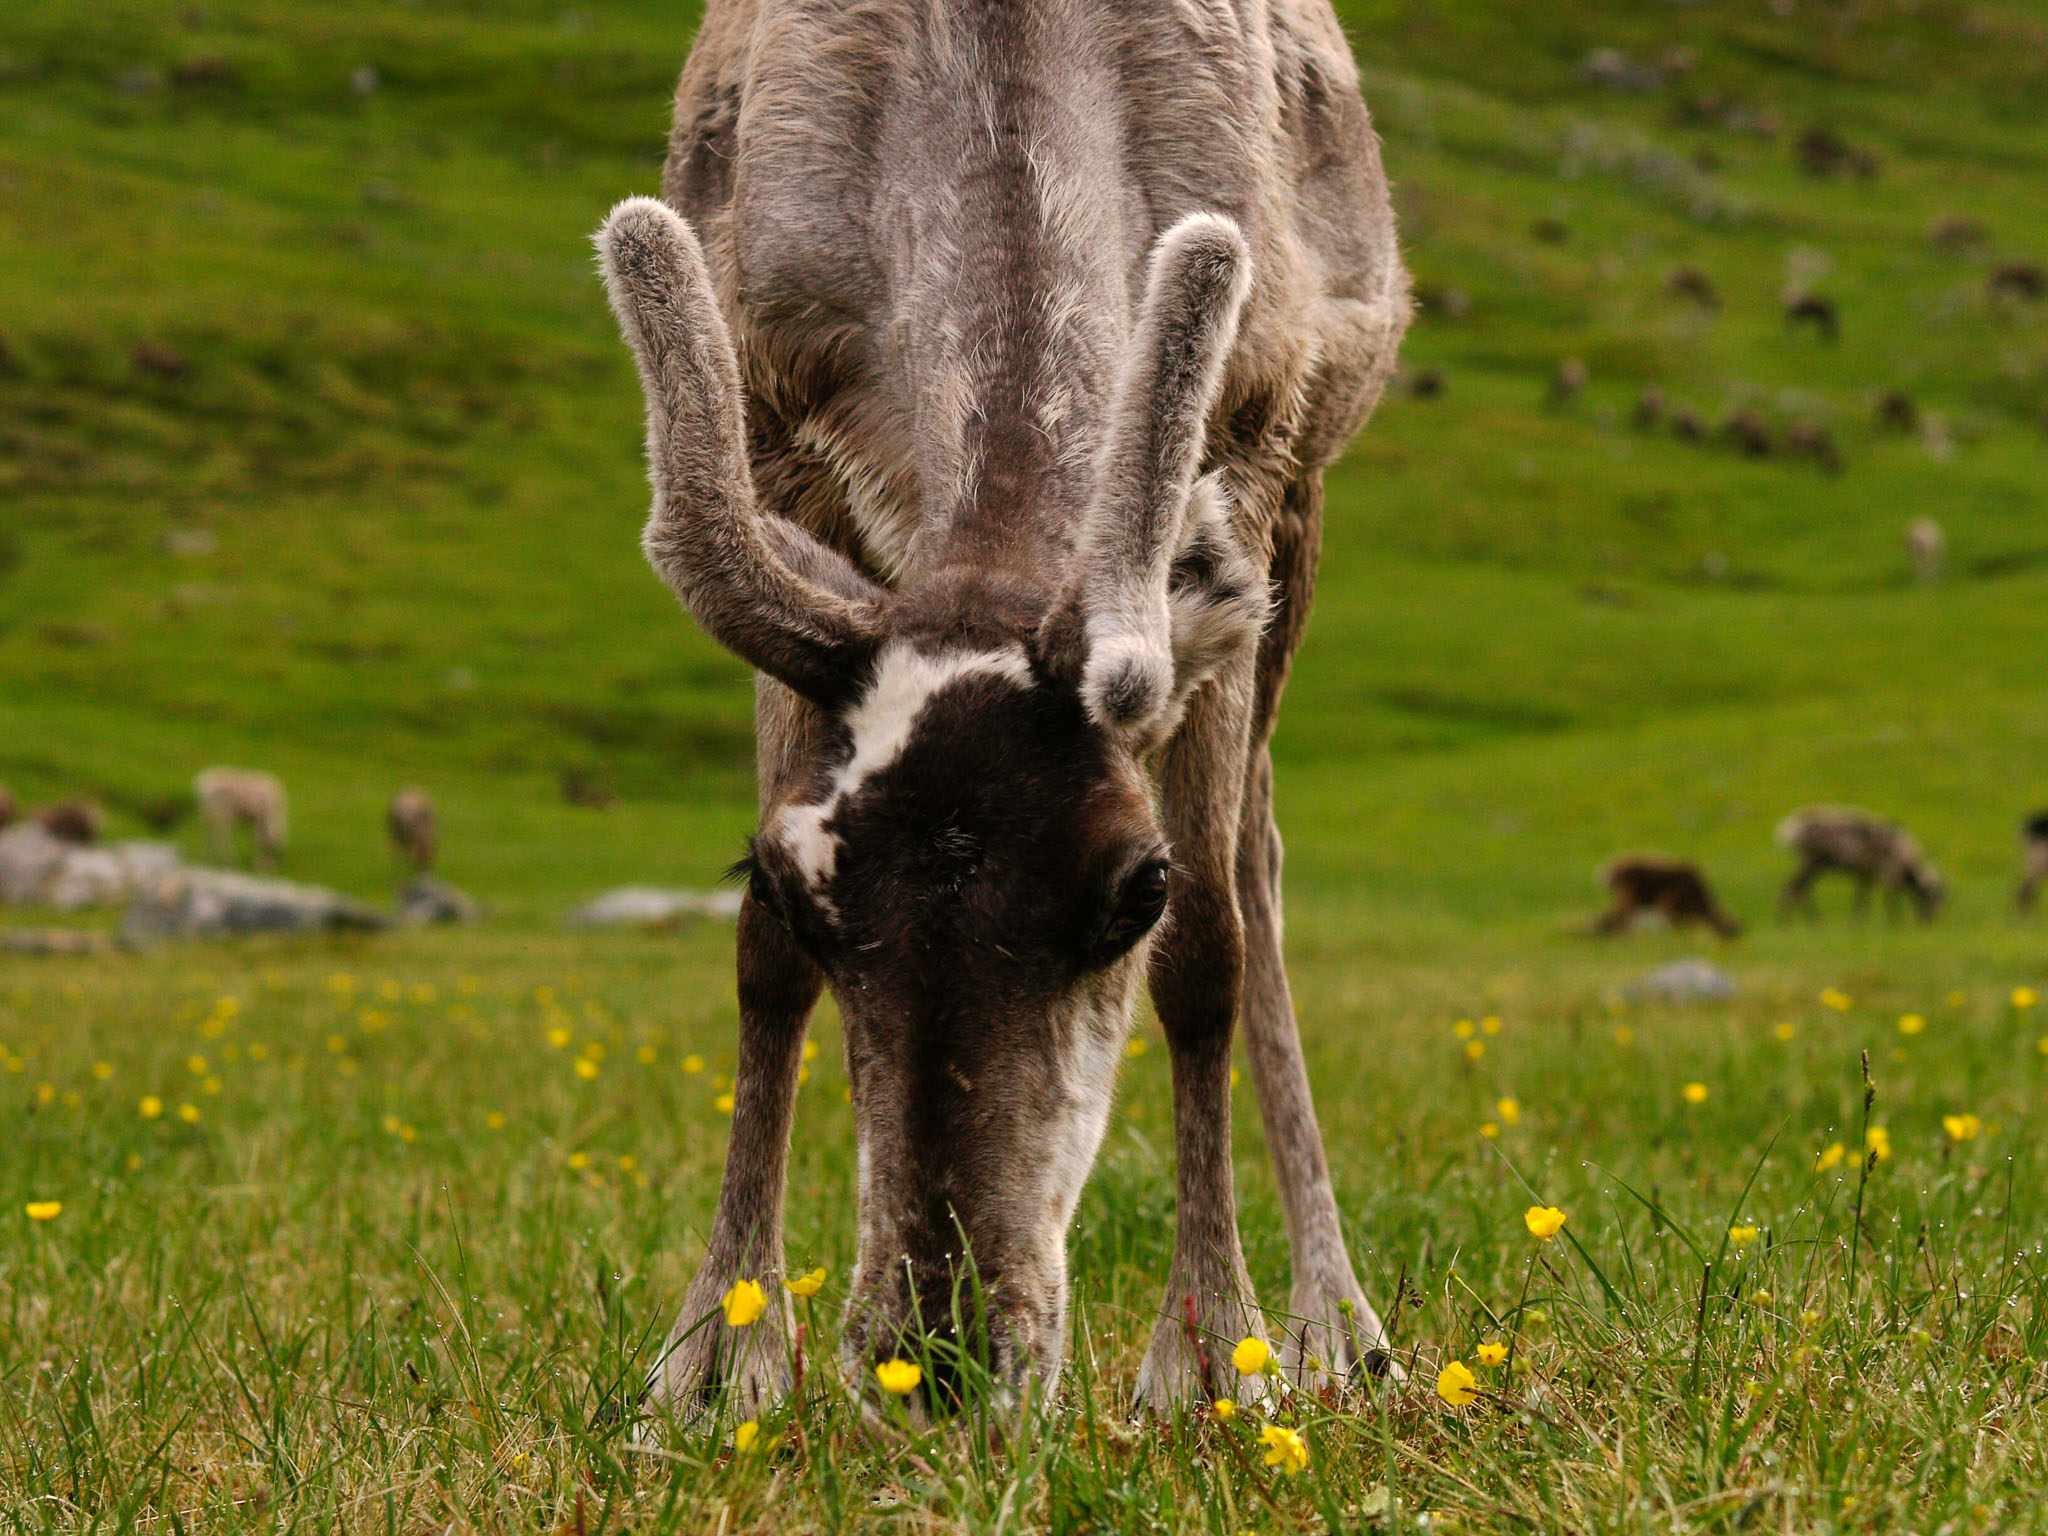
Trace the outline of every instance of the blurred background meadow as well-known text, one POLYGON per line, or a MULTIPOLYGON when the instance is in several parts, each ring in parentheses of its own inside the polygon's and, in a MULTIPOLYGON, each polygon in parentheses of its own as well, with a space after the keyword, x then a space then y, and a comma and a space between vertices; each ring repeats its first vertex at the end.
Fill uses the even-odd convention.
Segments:
MULTIPOLYGON (((442 874, 486 908, 463 927, 0 960, 0 1529, 2027 1530, 2044 1523, 2043 1075, 2048 1075, 2048 918, 2015 918, 2020 822, 2048 800, 2048 15, 2028 0, 1343 0, 1420 298, 1399 381, 1331 479, 1318 603, 1276 738, 1294 981, 1352 1249, 1413 1368, 1407 1391, 1287 1407, 1316 1453, 1299 1478, 1260 1465, 1253 1426, 1200 1416, 1136 1436, 1122 1414, 1171 1246, 1170 1097, 1155 1028, 1141 1030, 1071 1250, 1083 1305, 1058 1416, 1000 1451, 955 1431, 876 1438, 819 1388, 745 1454, 717 1427, 635 1451, 621 1415, 700 1253, 722 1155, 734 1026, 729 925, 693 918, 653 932, 568 930, 564 913, 608 886, 714 887, 752 822, 751 687, 642 562, 641 399, 594 274, 588 237, 613 200, 657 189, 669 98, 697 13, 653 0, 12 0, 0 13, 0 778, 26 806, 89 797, 116 838, 168 839, 205 858, 192 775, 221 762, 277 773, 293 807, 284 874, 387 906, 396 879, 382 816, 402 783, 438 802, 442 874), (1858 803, 1911 828, 1950 887, 1935 923, 1855 920, 1838 885, 1814 921, 1778 922, 1779 819, 1810 802, 1858 803), (1644 848, 1699 862, 1746 932, 1587 936, 1609 857, 1644 848), (1456 1408, 1433 1392, 1441 1365, 1512 1339, 1490 1396, 1456 1408), (1656 966, 1696 955, 1735 995, 1682 1003, 1643 990, 1656 966), (1523 1230, 1530 1202, 1567 1208, 1576 1248, 1523 1230)), ((791 1165, 790 1260, 826 1265, 821 1358, 853 1245, 850 1123, 828 1003, 791 1165)), ((1248 1093, 1238 1115, 1241 1225, 1262 1296, 1285 1299, 1286 1247, 1248 1093)), ((114 916, 25 910, 13 926, 110 932, 114 916)))

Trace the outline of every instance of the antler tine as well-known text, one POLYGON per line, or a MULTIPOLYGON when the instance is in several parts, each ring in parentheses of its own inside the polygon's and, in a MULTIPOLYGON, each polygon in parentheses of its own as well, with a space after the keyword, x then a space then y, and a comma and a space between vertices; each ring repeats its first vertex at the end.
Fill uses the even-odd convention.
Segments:
POLYGON ((618 204, 596 238, 610 301, 636 359, 647 401, 649 474, 654 500, 642 543, 650 561, 705 630, 737 656, 815 702, 827 703, 845 694, 877 643, 878 623, 874 590, 846 564, 795 526, 758 513, 745 443, 744 400, 734 348, 717 304, 700 243, 688 223, 664 204, 641 196, 618 204))
POLYGON ((1105 726, 1140 726, 1166 706, 1173 693, 1174 673, 1168 600, 1169 570, 1184 533, 1190 493, 1204 448, 1205 428, 1251 281, 1250 252, 1235 222, 1219 215, 1198 212, 1181 220, 1154 244, 1141 314, 1128 346, 1100 468, 1096 501, 1083 534, 1074 599, 1084 611, 1087 649, 1081 692, 1092 717, 1105 726))

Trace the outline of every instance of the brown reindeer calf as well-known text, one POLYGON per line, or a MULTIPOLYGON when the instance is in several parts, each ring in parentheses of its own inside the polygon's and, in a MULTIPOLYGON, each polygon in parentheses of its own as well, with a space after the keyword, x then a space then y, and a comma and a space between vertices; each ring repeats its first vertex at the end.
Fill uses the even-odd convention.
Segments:
POLYGON ((394 795, 387 812, 387 829, 395 856, 401 864, 417 872, 425 872, 433 866, 437 852, 438 828, 436 808, 428 792, 417 786, 405 786, 394 795))
POLYGON ((2023 825, 2021 832, 2024 855, 2024 873, 2015 895, 2015 909, 2023 914, 2033 909, 2040 886, 2048 879, 2048 809, 2031 816, 2023 825))
POLYGON ((1742 926, 1718 904, 1697 864, 1653 855, 1631 855, 1611 862, 1602 875, 1614 905, 1594 922, 1591 932, 1603 935, 1626 933, 1644 913, 1660 912, 1675 930, 1701 922, 1726 939, 1740 934, 1742 926))
POLYGON ((1798 857, 1801 863, 1785 887, 1780 904, 1785 913, 1800 907, 1812 914, 1811 887, 1820 875, 1831 871, 1846 874, 1857 882, 1856 912, 1867 912, 1873 886, 1885 889, 1887 913, 1895 917, 1902 899, 1911 898, 1922 921, 1931 921, 1945 898, 1945 884, 1912 835, 1893 823, 1854 807, 1816 806, 1791 813, 1776 829, 1776 840, 1798 857))

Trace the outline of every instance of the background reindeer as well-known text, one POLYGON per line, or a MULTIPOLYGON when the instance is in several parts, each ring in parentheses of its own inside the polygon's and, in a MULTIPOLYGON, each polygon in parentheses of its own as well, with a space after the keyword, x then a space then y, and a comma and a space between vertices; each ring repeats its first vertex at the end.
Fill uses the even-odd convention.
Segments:
POLYGON ((1607 936, 1625 932, 1647 913, 1661 914, 1675 930, 1701 922, 1723 937, 1732 939, 1741 933, 1741 924, 1719 907, 1698 865, 1655 855, 1632 855, 1612 861, 1603 872, 1603 880, 1613 899, 1613 905, 1593 923, 1592 932, 1607 936))
POLYGON ((428 792, 417 786, 406 786, 396 792, 387 810, 386 825, 394 856, 401 866, 415 873, 424 873, 432 868, 437 853, 438 823, 435 805, 428 792))
POLYGON ((230 767, 208 767, 195 777, 194 790, 208 834, 213 858, 226 863, 237 857, 238 832, 246 826, 250 834, 250 862, 260 868, 274 868, 285 846, 287 835, 287 799, 281 780, 268 772, 230 767))
POLYGON ((1894 824, 1857 808, 1821 806, 1794 812, 1776 828, 1776 840, 1798 857, 1800 863, 1784 889, 1780 903, 1786 912, 1800 907, 1812 913, 1811 887, 1822 873, 1841 872, 1856 882, 1856 911, 1867 912, 1873 887, 1884 889, 1888 914, 1896 916, 1901 899, 1911 898, 1922 921, 1931 921, 1945 898, 1945 885, 1913 836, 1894 824))
POLYGON ((2015 909, 2022 913, 2033 911, 2040 885, 2048 879, 2048 809, 2031 816, 2022 826, 2023 874, 2015 893, 2015 909))
POLYGON ((986 1353, 1002 1381, 1056 1374, 1065 1342, 1065 1232, 1102 1133, 1140 973, 1147 976, 1173 1059, 1178 1207, 1175 1255, 1138 1391, 1150 1405, 1238 1392, 1231 1342, 1268 1331, 1239 1252, 1230 1159, 1230 1053, 1240 1010, 1294 1253, 1284 1366, 1303 1381, 1385 1364, 1383 1332, 1352 1271, 1316 1124, 1280 954, 1279 849, 1266 744, 1307 608, 1321 533, 1322 475, 1389 376, 1409 308, 1377 149, 1343 38, 1324 0, 1236 11, 1031 0, 969 9, 934 0, 841 8, 771 0, 713 0, 679 88, 662 201, 621 204, 599 238, 608 286, 649 398, 650 558, 708 632, 757 668, 761 815, 737 937, 741 1028, 731 1144, 707 1253, 649 1391, 685 1407, 727 1382, 745 1404, 787 1389, 790 1362, 774 1328, 738 1335, 715 1314, 734 1279, 780 1271, 783 1173, 805 1020, 828 981, 843 1015, 863 1180, 846 1346, 856 1359, 897 1353, 910 1333, 986 1353), (988 1311, 949 1339, 956 1285, 970 1263, 988 1311))

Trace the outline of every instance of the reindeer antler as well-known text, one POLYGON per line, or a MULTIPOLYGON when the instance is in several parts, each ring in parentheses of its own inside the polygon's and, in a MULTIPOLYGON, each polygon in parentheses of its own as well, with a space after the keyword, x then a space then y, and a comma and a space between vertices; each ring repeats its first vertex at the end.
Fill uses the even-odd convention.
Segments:
POLYGON ((1145 296, 1119 377, 1098 475, 1096 500, 1084 527, 1066 603, 1070 618, 1079 618, 1086 638, 1081 695, 1092 717, 1103 726, 1139 728, 1160 717, 1176 695, 1173 623, 1169 610, 1169 576, 1188 529, 1188 508, 1204 446, 1205 429, 1251 281, 1251 256, 1236 223, 1217 214, 1190 214, 1159 238, 1151 255, 1145 296))
POLYGON ((878 591, 847 563, 792 523, 758 512, 745 443, 743 396, 734 348, 717 304, 699 240, 687 222, 665 205, 644 196, 621 202, 596 237, 608 294, 639 368, 647 403, 649 476, 655 496, 642 544, 650 560, 703 628, 737 656, 817 703, 830 703, 852 687, 879 642, 878 591))

